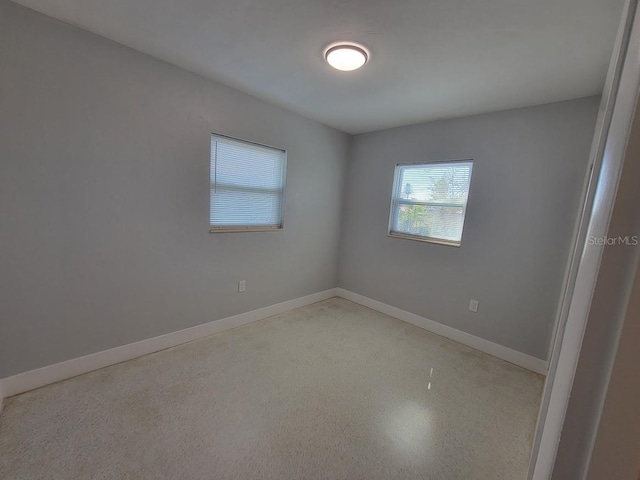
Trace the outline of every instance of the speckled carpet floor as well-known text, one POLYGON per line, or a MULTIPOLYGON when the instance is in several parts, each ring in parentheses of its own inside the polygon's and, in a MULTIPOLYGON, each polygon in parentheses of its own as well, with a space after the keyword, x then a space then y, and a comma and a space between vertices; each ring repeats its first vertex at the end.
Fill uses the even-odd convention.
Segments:
POLYGON ((168 350, 93 372, 8 399, 0 421, 0 479, 69 479, 257 479, 350 479, 525 480, 543 377, 343 299, 335 298, 168 350))

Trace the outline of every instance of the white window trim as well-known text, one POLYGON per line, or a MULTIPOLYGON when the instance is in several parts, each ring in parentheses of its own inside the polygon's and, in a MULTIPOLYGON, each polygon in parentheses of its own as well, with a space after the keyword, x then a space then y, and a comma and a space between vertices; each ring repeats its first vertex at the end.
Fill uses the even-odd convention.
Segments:
MULTIPOLYGON (((282 196, 280 219, 280 224, 276 226, 212 226, 209 220, 209 233, 231 233, 254 232, 259 232, 282 231, 284 228, 284 221, 286 194, 286 180, 288 153, 286 149, 270 145, 252 141, 242 138, 214 132, 210 132, 210 137, 217 137, 226 138, 235 141, 250 144, 283 152, 282 196)), ((211 190, 211 173, 209 176, 210 188, 211 190)))
MULTIPOLYGON (((431 202, 409 201, 399 199, 399 189, 403 187, 398 183, 398 177, 400 170, 398 167, 407 166, 414 166, 440 164, 465 163, 472 163, 472 174, 473 176, 474 159, 457 159, 452 160, 423 161, 408 163, 396 163, 394 167, 394 174, 390 207, 389 219, 387 236, 395 238, 417 241, 436 244, 455 247, 460 247, 462 243, 462 238, 464 234, 464 225, 466 217, 466 209, 468 202, 468 195, 466 204, 446 204, 431 202), (431 206, 444 206, 463 207, 463 213, 461 239, 460 241, 455 241, 434 237, 415 235, 393 231, 400 204, 409 204, 431 206)), ((471 190, 471 185, 469 185, 469 195, 471 190)))

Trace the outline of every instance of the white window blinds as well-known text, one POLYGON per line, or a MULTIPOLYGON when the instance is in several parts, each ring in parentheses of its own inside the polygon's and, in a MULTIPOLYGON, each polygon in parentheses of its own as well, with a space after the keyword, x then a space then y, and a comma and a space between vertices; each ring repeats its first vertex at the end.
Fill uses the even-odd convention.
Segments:
POLYGON ((210 186, 210 228, 211 232, 274 229, 281 229, 283 225, 284 188, 286 164, 286 151, 219 135, 211 135, 210 186))
POLYGON ((396 169, 392 196, 389 235, 460 246, 473 165, 471 161, 456 161, 454 162, 439 162, 415 164, 397 164, 396 169))

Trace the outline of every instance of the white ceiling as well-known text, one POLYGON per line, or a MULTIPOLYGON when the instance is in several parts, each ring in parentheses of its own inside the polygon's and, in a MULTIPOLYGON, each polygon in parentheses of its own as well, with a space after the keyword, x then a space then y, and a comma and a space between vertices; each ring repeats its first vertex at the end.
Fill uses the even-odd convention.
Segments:
POLYGON ((359 133, 431 120, 538 104, 597 94, 601 91, 624 0, 198 0, 18 0, 16 2, 289 109, 349 133, 359 133), (342 39, 362 43, 371 50, 371 59, 363 69, 355 72, 335 72, 322 59, 326 45, 342 39))

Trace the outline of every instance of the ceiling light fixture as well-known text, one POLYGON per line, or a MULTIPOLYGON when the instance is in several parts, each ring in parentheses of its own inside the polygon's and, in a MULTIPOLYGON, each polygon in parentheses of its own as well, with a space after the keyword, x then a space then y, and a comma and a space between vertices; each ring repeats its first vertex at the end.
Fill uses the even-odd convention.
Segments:
POLYGON ((367 62, 369 57, 368 53, 363 47, 352 44, 338 44, 329 48, 325 53, 325 60, 334 68, 343 71, 352 71, 362 67, 367 62))

